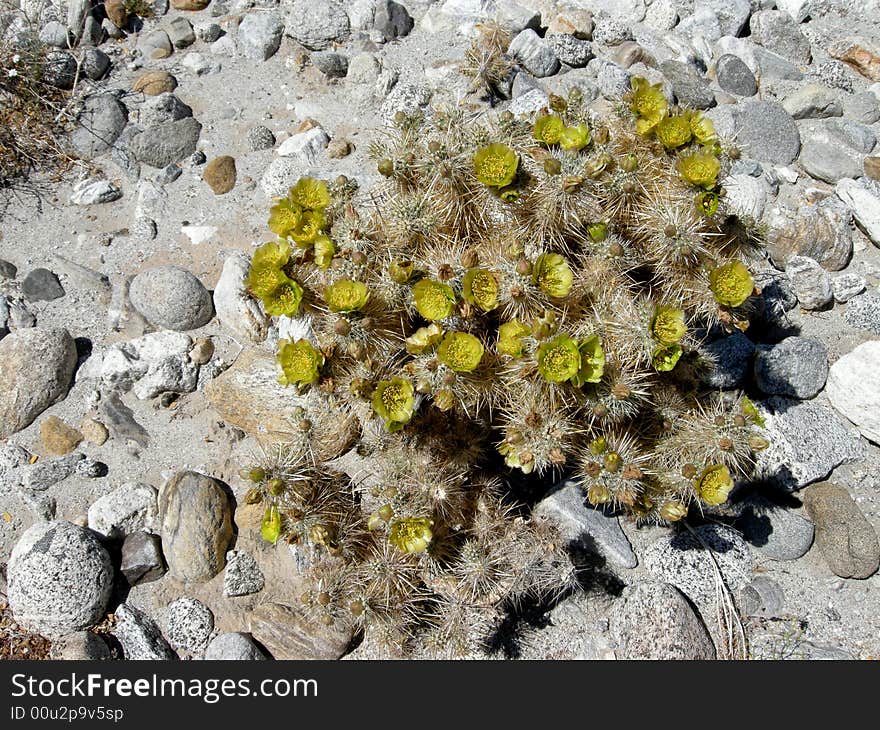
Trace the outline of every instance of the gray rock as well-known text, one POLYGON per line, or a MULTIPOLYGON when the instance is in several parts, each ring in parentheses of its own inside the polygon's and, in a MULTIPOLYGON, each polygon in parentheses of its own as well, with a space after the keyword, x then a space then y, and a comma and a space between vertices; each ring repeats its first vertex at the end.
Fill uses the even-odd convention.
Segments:
POLYGON ((880 564, 880 543, 874 529, 844 487, 830 482, 812 485, 804 494, 804 503, 808 513, 816 526, 816 544, 832 572, 843 578, 865 579, 876 573, 880 564))
POLYGON ((849 325, 878 334, 880 334, 880 296, 867 292, 857 295, 849 300, 844 312, 844 319, 849 325))
POLYGON ((634 660, 713 660, 716 655, 714 646, 705 626, 686 599, 675 586, 665 583, 639 583, 626 588, 612 609, 610 620, 610 631, 617 644, 620 658, 634 660))
POLYGON ((341 54, 330 51, 319 51, 311 53, 310 58, 314 66, 326 76, 332 78, 340 78, 345 77, 348 71, 348 61, 347 57, 341 54))
POLYGON ((754 363, 754 372, 757 385, 763 393, 771 395, 786 395, 801 399, 809 399, 818 394, 824 386, 828 373, 828 351, 824 344, 817 340, 793 335, 772 346, 759 348, 754 363))
POLYGON ((88 78, 93 81, 97 81, 103 78, 109 69, 111 64, 111 60, 109 56, 98 48, 88 48, 83 52, 81 60, 81 72, 88 78))
POLYGON ((47 53, 44 60, 42 80, 49 85, 65 90, 73 87, 77 74, 77 62, 73 55, 65 51, 53 50, 47 53))
POLYGON ((27 492, 39 492, 44 491, 74 475, 92 478, 99 475, 96 471, 98 463, 81 452, 73 452, 55 459, 44 459, 32 464, 23 465, 6 478, 16 480, 27 492))
POLYGON ((159 59, 168 57, 173 51, 173 47, 167 32, 163 30, 155 30, 147 34, 139 36, 138 41, 138 47, 147 59, 159 59))
POLYGON ((207 476, 193 472, 180 472, 165 484, 160 493, 159 502, 161 533, 165 556, 172 576, 187 583, 200 583, 209 580, 223 569, 228 545, 232 537, 231 507, 228 496, 219 483, 207 476))
POLYGON ((345 653, 352 636, 351 629, 338 622, 328 625, 319 624, 308 617, 302 609, 277 603, 263 603, 248 615, 249 631, 258 642, 267 648, 276 660, 338 659, 345 653))
POLYGON ((863 124, 872 124, 880 120, 880 101, 871 91, 866 91, 846 96, 843 101, 844 115, 848 118, 863 124))
POLYGON ((542 78, 556 73, 560 67, 560 62, 551 43, 537 35, 534 30, 527 28, 519 33, 512 41, 508 49, 508 54, 517 61, 530 73, 535 77, 542 78))
POLYGON ((63 637, 59 642, 54 643, 52 648, 53 654, 52 658, 56 658, 67 661, 103 661, 111 659, 111 652, 106 642, 97 634, 86 631, 79 631, 63 637))
POLYGON ((164 123, 138 133, 131 139, 130 150, 136 160, 156 168, 163 168, 175 162, 183 160, 195 151, 202 129, 201 124, 191 117, 164 123))
POLYGON ((39 40, 46 45, 58 48, 67 48, 71 39, 68 32, 67 28, 64 24, 54 20, 51 20, 42 27, 39 34, 39 40))
MULTIPOLYGON (((252 12, 245 16, 239 25, 237 37, 238 47, 246 57, 259 61, 265 61, 276 53, 280 45, 284 25, 280 17, 275 12, 252 12)), ((318 7, 313 7, 305 12, 313 16, 320 11, 318 7)))
POLYGON ((124 443, 130 440, 144 448, 149 445, 150 439, 148 432, 134 419, 133 412, 124 404, 116 393, 110 393, 103 397, 100 404, 101 414, 113 438, 119 440, 124 443))
POLYGON ((594 56, 591 43, 586 40, 579 39, 572 35, 557 33, 547 34, 545 39, 551 46, 556 56, 562 63, 575 68, 585 67, 594 56))
POLYGON ((749 101, 736 105, 733 111, 736 137, 741 148, 748 157, 778 165, 789 165, 796 159, 801 146, 800 134, 794 121, 781 105, 770 101, 749 101))
POLYGON ((8 261, 0 259, 0 278, 7 279, 14 279, 17 274, 17 267, 12 263, 8 261))
POLYGON ((757 91, 757 83, 754 75, 747 65, 737 56, 730 54, 725 54, 717 59, 715 71, 717 81, 721 89, 729 93, 747 97, 755 95, 757 91))
POLYGON ((876 194, 864 184, 853 180, 846 179, 839 182, 835 187, 835 193, 841 201, 849 207, 856 221, 875 245, 880 246, 880 195, 876 194))
POLYGON ((833 297, 830 274, 812 259, 804 256, 790 256, 786 263, 786 272, 789 278, 793 290, 800 304, 804 309, 815 310, 823 308, 832 301, 833 297))
POLYGON ((88 528, 110 539, 122 539, 137 532, 154 527, 157 509, 157 490, 149 484, 134 482, 128 482, 95 501, 88 509, 88 528))
POLYGON ((756 456, 756 475, 786 490, 795 491, 811 483, 825 478, 839 465, 865 458, 865 449, 858 437, 830 408, 815 401, 800 401, 779 397, 772 397, 758 404, 766 423, 766 436, 770 446, 756 456))
MULTIPOLYGON (((785 603, 785 595, 781 586, 775 581, 767 576, 760 575, 741 589, 738 596, 737 604, 743 615, 764 618, 776 618, 781 617, 785 603)), ((810 539, 812 540, 812 525, 810 539)))
POLYGON ((832 133, 833 128, 815 128, 804 140, 799 159, 800 166, 813 178, 833 184, 843 179, 861 177, 863 167, 863 154, 852 148, 837 134, 832 133))
POLYGON ((50 270, 43 268, 38 268, 29 272, 21 283, 21 292, 29 302, 46 301, 51 301, 65 296, 65 291, 56 275, 50 270))
POLYGON ((310 50, 325 50, 335 41, 345 39, 350 34, 350 22, 343 3, 333 0, 328 0, 317 5, 311 0, 293 0, 285 5, 286 17, 285 33, 310 50))
POLYGON ((217 23, 211 22, 197 22, 194 26, 195 33, 198 39, 206 43, 212 43, 220 38, 224 33, 223 29, 217 23))
POLYGON ((226 557, 227 561, 224 577, 224 595, 231 597, 249 595, 261 591, 265 584, 265 578, 256 561, 252 555, 243 551, 235 550, 229 552, 226 557))
POLYGON ((110 181, 103 179, 87 179, 76 184, 71 195, 70 200, 72 204, 84 206, 109 203, 117 200, 122 197, 122 191, 110 181))
POLYGON ((305 169, 302 162, 298 158, 280 157, 269 164, 260 181, 260 186, 265 195, 270 198, 281 197, 285 196, 291 187, 295 184, 297 180, 305 174, 305 169))
POLYGON ((643 557, 643 563, 654 579, 672 584, 684 593, 700 608, 716 606, 716 565, 729 589, 735 592, 751 581, 752 559, 748 545, 735 530, 719 524, 707 524, 694 529, 695 535, 687 532, 662 537, 648 547, 643 557))
POLYGON ((688 64, 673 60, 661 62, 660 68, 666 79, 670 82, 677 102, 681 105, 698 109, 707 109, 715 105, 714 95, 707 81, 703 79, 694 67, 688 64))
POLYGON ((631 86, 630 79, 631 75, 628 70, 614 64, 606 62, 602 64, 597 73, 597 82, 602 95, 610 99, 618 99, 631 90, 631 86))
POLYGON ((256 151, 267 149, 274 147, 276 140, 275 136, 269 128, 259 125, 250 129, 246 136, 247 143, 251 150, 256 151))
POLYGON ((126 660, 170 660, 178 658, 162 634, 160 629, 152 619, 140 610, 127 603, 122 603, 115 611, 117 622, 113 633, 122 647, 123 655, 126 660))
POLYGON ((796 560, 808 552, 814 540, 814 525, 790 509, 776 504, 765 498, 755 496, 738 505, 739 515, 734 525, 742 534, 745 540, 767 557, 780 561, 796 560))
POLYGON ((161 541, 159 536, 143 531, 127 535, 123 543, 120 571, 130 586, 151 582, 160 578, 166 573, 166 567, 161 547, 161 541))
POLYGON ((165 92, 157 95, 146 97, 137 110, 137 122, 144 130, 169 122, 192 117, 192 109, 184 103, 172 92, 165 92))
POLYGON ((0 340, 0 439, 4 439, 29 425, 47 408, 65 396, 72 378, 77 359, 76 346, 68 332, 62 329, 33 328, 16 330, 0 340))
POLYGON ((219 634, 209 644, 204 656, 205 660, 259 661, 268 659, 264 652, 256 645, 250 635, 238 632, 219 634))
POLYGON ((804 78, 804 74, 800 69, 785 58, 760 46, 752 46, 752 51, 763 83, 770 81, 783 80, 800 81, 804 78))
POLYGON ((627 41, 633 40, 633 35, 630 24, 616 17, 603 14, 598 16, 594 17, 594 27, 592 35, 592 40, 596 43, 603 46, 617 46, 627 41))
POLYGON ((722 34, 737 37, 745 27, 751 14, 751 5, 749 0, 694 0, 693 7, 695 13, 705 10, 715 14, 718 18, 722 34))
POLYGON ((766 245, 771 261, 779 268, 785 269, 787 261, 792 255, 807 257, 814 260, 827 270, 836 271, 846 268, 850 261, 853 249, 852 224, 852 215, 848 208, 834 198, 828 198, 817 204, 803 205, 793 211, 776 208, 769 211, 765 221, 767 225, 766 245))
POLYGON ((807 65, 811 59, 811 52, 810 43, 801 31, 798 23, 786 12, 779 10, 761 10, 751 16, 750 24, 751 36, 753 41, 773 50, 795 64, 801 66, 807 65))
POLYGON ((179 598, 171 603, 168 607, 166 616, 167 636, 172 646, 176 649, 198 654, 205 650, 214 627, 214 617, 212 611, 203 603, 193 598, 179 598))
POLYGON ((405 6, 392 0, 380 0, 377 4, 374 17, 373 30, 379 33, 385 41, 391 41, 408 35, 414 27, 414 20, 405 6))
POLYGON ((106 609, 113 583, 113 570, 109 555, 91 532, 68 522, 39 522, 24 532, 12 551, 7 571, 9 604, 18 623, 31 630, 49 637, 58 636, 88 628, 100 620, 106 609))
POLYGON ((426 85, 422 84, 398 83, 386 96, 381 108, 381 116, 388 123, 392 123, 397 113, 402 112, 408 114, 419 112, 431 102, 432 90, 426 85))
POLYGON ((880 339, 863 343, 838 359, 830 368, 826 388, 826 395, 833 406, 850 421, 857 426, 863 436, 875 443, 880 444, 880 380, 876 377, 878 362, 880 362, 880 339))
POLYGON ((113 94, 93 94, 86 99, 77 120, 77 124, 70 136, 71 144, 78 154, 84 158, 89 160, 110 151, 128 122, 128 113, 126 107, 113 94))
POLYGON ((185 48, 193 44, 196 38, 194 30, 192 25, 188 19, 182 16, 177 16, 169 23, 167 32, 170 40, 173 46, 178 49, 185 48))
POLYGON ((213 316, 213 306, 210 293, 193 274, 182 268, 171 266, 163 266, 146 270, 135 276, 131 283, 130 292, 131 303, 149 322, 159 327, 177 331, 184 331, 198 328, 208 323, 213 316))
POLYGON ((844 303, 865 291, 867 285, 865 279, 861 275, 853 273, 843 273, 832 278, 832 289, 835 302, 844 303))
POLYGON ((843 106, 841 102, 839 93, 821 84, 806 84, 786 96, 782 104, 784 109, 795 119, 838 117, 843 115, 843 106))
POLYGON ((535 506, 534 515, 553 521, 567 541, 582 543, 586 548, 597 552, 615 566, 629 569, 637 566, 638 560, 616 517, 607 515, 602 511, 586 504, 583 489, 573 481, 566 481, 558 484, 535 506))

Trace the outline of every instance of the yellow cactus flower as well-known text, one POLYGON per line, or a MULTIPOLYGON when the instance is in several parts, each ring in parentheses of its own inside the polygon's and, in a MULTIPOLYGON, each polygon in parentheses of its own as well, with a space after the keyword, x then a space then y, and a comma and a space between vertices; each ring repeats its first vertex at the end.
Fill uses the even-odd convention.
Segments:
POLYGON ((674 149, 682 146, 691 141, 692 133, 689 117, 682 115, 678 116, 669 116, 659 121, 655 128, 655 133, 657 138, 666 149, 674 149))
POLYGON ((696 204, 701 213, 707 216, 712 216, 717 212, 719 203, 719 198, 717 194, 710 191, 700 193, 696 197, 696 204))
POLYGON ((260 530, 262 538, 267 542, 272 544, 276 544, 281 532, 282 522, 281 515, 276 505, 271 505, 266 508, 261 523, 260 530))
POLYGON ((325 235, 319 235, 315 240, 313 247, 315 264, 320 269, 325 270, 329 268, 331 264, 336 251, 335 245, 331 239, 325 235))
POLYGON ((380 381, 373 394, 372 401, 372 407, 375 413, 381 417, 385 423, 385 428, 390 432, 400 431, 412 418, 414 406, 414 389, 412 383, 405 379, 396 376, 389 381, 380 381))
POLYGON ((553 145, 559 143, 561 134, 565 128, 563 120, 557 114, 545 114, 537 118, 533 127, 533 136, 536 140, 544 143, 548 145, 553 145))
POLYGON ((301 206, 293 202, 288 198, 280 198, 270 209, 270 213, 268 222, 268 226, 271 231, 282 238, 289 236, 300 224, 303 212, 303 210, 301 206))
POLYGON ((559 144, 562 149, 575 152, 579 151, 588 145, 591 139, 590 129, 585 125, 581 124, 574 127, 566 127, 562 132, 559 138, 559 144))
POLYGON ((515 319, 501 325, 498 330, 498 337, 496 347, 498 353, 512 357, 517 358, 522 356, 523 348, 524 344, 523 339, 530 334, 530 327, 521 321, 515 319))
POLYGON ((719 464, 706 467, 695 483, 696 490, 701 500, 707 504, 715 506, 723 504, 727 500, 728 496, 734 485, 733 479, 727 466, 719 464))
POLYGON ((279 269, 286 265, 290 259, 291 249, 290 245, 283 239, 263 244, 256 249, 252 257, 251 268, 274 268, 279 269))
POLYGON ((537 363, 540 374, 549 382, 561 383, 576 377, 581 367, 581 358, 578 343, 569 336, 562 334, 539 346, 537 353, 537 363))
POLYGON ((270 292, 261 298, 266 312, 272 316, 294 316, 298 311, 302 300, 303 290, 297 282, 284 276, 284 281, 277 286, 270 292))
POLYGON ((278 365, 282 371, 278 378, 279 383, 286 386, 295 384, 301 386, 312 384, 318 380, 320 367, 324 365, 325 357, 307 340, 301 339, 293 342, 286 340, 279 341, 278 353, 276 357, 278 365))
POLYGON ((593 335, 580 343, 579 348, 581 363, 577 375, 572 379, 573 383, 579 387, 587 383, 599 383, 604 373, 605 355, 599 335, 593 335))
POLYGON ((710 288, 717 302, 723 306, 732 307, 737 307, 743 304, 751 295, 754 289, 754 281, 748 269, 739 261, 733 261, 713 269, 709 274, 710 288))
POLYGON ((637 118, 636 128, 639 135, 647 135, 666 115, 668 111, 668 104, 662 89, 662 83, 652 84, 642 77, 632 77, 631 82, 632 94, 631 109, 637 118))
POLYGON ((406 338, 405 343, 406 350, 411 354, 423 354, 433 347, 441 338, 443 334, 442 328, 437 323, 433 323, 427 326, 417 329, 411 336, 406 338))
POLYGON ((300 247, 305 248, 314 243, 325 228, 327 221, 322 211, 318 210, 304 210, 300 216, 297 225, 286 234, 295 241, 300 247))
POLYGON ((661 305, 656 308, 650 325, 652 335, 656 341, 663 345, 671 345, 680 341, 688 331, 684 319, 685 315, 684 311, 668 305, 661 305))
POLYGON ((766 426, 765 420, 761 415, 754 403, 747 397, 744 396, 741 401, 740 408, 741 411, 744 416, 757 426, 762 427, 766 426))
POLYGON ((475 305, 485 312, 495 309, 498 305, 498 282, 494 274, 486 269, 474 268, 468 270, 463 278, 462 291, 463 298, 469 303, 475 305))
POLYGON ((325 182, 308 177, 304 177, 299 179, 295 185, 289 191, 288 196, 291 201, 296 204, 307 210, 322 210, 330 204, 330 196, 325 182))
POLYGON ((455 295, 451 287, 441 282, 429 279, 422 279, 413 286, 413 295, 416 308, 420 315, 426 319, 434 321, 444 319, 452 314, 455 306, 455 295))
POLYGON ((501 188, 511 184, 515 178, 519 163, 519 157, 513 149, 501 143, 494 143, 477 151, 474 157, 474 169, 477 179, 482 183, 488 186, 501 188))
POLYGON ((484 347, 478 338, 473 335, 462 332, 450 332, 444 338, 437 349, 437 359, 455 372, 471 372, 477 368, 484 353, 484 347))
POLYGON ((347 313, 358 311, 363 308, 369 299, 370 293, 366 285, 361 282, 342 279, 324 288, 323 299, 331 312, 340 313, 347 313))
POLYGON ((660 372, 667 372, 673 370, 677 364, 683 352, 682 348, 678 343, 670 345, 658 347, 653 353, 652 358, 652 363, 655 369, 660 372))
POLYGON ((715 186, 720 169, 720 162, 715 156, 707 153, 697 152, 679 158, 677 167, 680 175, 686 182, 699 187, 710 188, 715 186))
POLYGON ((561 298, 567 296, 573 282, 573 274, 565 258, 561 255, 556 253, 546 253, 538 256, 534 264, 532 275, 533 282, 547 295, 554 298, 561 298))
POLYGON ((250 292, 260 299, 264 299, 269 295, 277 288, 289 280, 288 278, 280 268, 264 265, 257 267, 252 264, 246 283, 250 292))
POLYGON ((700 112, 691 112, 687 115, 689 121, 691 133, 694 139, 700 144, 705 146, 711 145, 717 141, 717 137, 713 121, 700 112))
POLYGON ((430 544, 433 537, 432 529, 434 522, 429 518, 424 517, 420 518, 413 517, 397 520, 390 525, 389 540, 396 548, 406 553, 417 553, 424 552, 430 544))

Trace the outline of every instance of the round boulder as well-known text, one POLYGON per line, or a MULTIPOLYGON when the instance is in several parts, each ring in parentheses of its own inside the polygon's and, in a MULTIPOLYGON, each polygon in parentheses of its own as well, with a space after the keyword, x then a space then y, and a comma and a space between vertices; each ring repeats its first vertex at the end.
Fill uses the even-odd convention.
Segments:
POLYGON ((199 280, 190 272, 182 268, 173 266, 164 266, 149 269, 135 276, 130 285, 130 300, 135 309, 153 325, 167 329, 181 331, 196 329, 208 323, 213 315, 213 305, 211 295, 199 280))

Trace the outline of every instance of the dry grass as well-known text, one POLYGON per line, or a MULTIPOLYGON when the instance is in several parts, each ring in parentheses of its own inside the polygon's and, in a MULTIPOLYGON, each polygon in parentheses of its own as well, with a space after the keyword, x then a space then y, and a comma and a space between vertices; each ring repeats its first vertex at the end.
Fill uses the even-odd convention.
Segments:
POLYGON ((47 659, 51 648, 49 640, 39 635, 31 633, 18 625, 13 618, 4 595, 0 592, 0 661, 7 660, 34 660, 47 659))

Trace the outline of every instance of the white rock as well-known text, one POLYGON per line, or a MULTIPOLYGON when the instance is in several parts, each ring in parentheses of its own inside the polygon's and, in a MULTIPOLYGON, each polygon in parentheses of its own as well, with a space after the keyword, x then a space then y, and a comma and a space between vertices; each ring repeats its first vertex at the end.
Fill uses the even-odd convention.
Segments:
POLYGON ((225 261, 221 274, 213 293, 214 305, 217 316, 223 326, 237 336, 257 342, 265 341, 271 319, 263 310, 259 302, 249 295, 245 284, 250 266, 250 258, 243 252, 238 251, 229 255, 225 261))
POLYGON ((519 33, 510 44, 508 54, 519 62, 532 75, 540 78, 549 76, 557 72, 560 67, 560 62, 551 44, 536 34, 534 30, 527 28, 519 33))
POLYGON ((76 184, 69 201, 74 204, 84 206, 111 202, 119 199, 122 195, 122 191, 116 186, 108 180, 97 180, 89 179, 76 184))
POLYGON ((832 278, 832 288, 835 301, 839 303, 844 303, 853 297, 865 291, 867 285, 865 279, 861 275, 854 273, 843 273, 832 278))
POLYGON ((820 309, 831 301, 833 296, 830 274, 814 260, 804 256, 791 256, 786 262, 785 270, 791 282, 792 288, 802 308, 811 310, 820 309))
POLYGON ((741 218, 751 219, 756 222, 761 219, 766 205, 769 191, 766 181, 762 178, 757 178, 743 174, 735 174, 727 177, 721 182, 725 191, 724 204, 725 209, 741 218))
MULTIPOLYGON (((217 73, 222 70, 222 66, 220 62, 209 59, 201 53, 193 52, 189 52, 184 57, 182 61, 183 66, 194 73, 198 76, 207 75, 217 73)), ((228 36, 224 36, 211 45, 212 52, 216 53, 215 46, 222 43, 226 46, 231 44, 234 49, 234 43, 228 36)), ((231 53, 225 55, 232 55, 231 53)))
POLYGON ((329 143, 330 139, 326 132, 321 127, 315 127, 300 133, 295 134, 283 142, 276 150, 276 154, 282 157, 296 157, 306 164, 316 164, 329 143))
POLYGON ((153 531, 155 520, 157 516, 157 490, 149 484, 130 482, 124 484, 96 501, 88 508, 88 528, 109 538, 120 539, 139 531, 153 531))
POLYGON ((861 344, 836 362, 830 367, 825 392, 833 406, 856 426, 864 437, 876 443, 880 444, 880 363, 880 339, 861 344))
POLYGON ((534 89, 518 97, 511 102, 508 109, 511 113, 517 116, 531 116, 535 115, 543 108, 549 106, 549 96, 543 91, 539 89, 534 89))
POLYGON ((856 221, 876 246, 880 246, 880 198, 855 180, 847 178, 839 181, 835 186, 835 191, 838 197, 851 208, 856 221))
POLYGON ((273 198, 285 196, 290 188, 295 184, 298 179, 308 173, 299 158, 287 157, 282 157, 273 161, 268 167, 261 180, 260 185, 267 197, 273 198))
POLYGON ((185 225, 181 227, 181 232, 189 238, 191 244, 196 245, 201 245, 212 240, 217 233, 218 229, 216 226, 202 225, 185 225))

